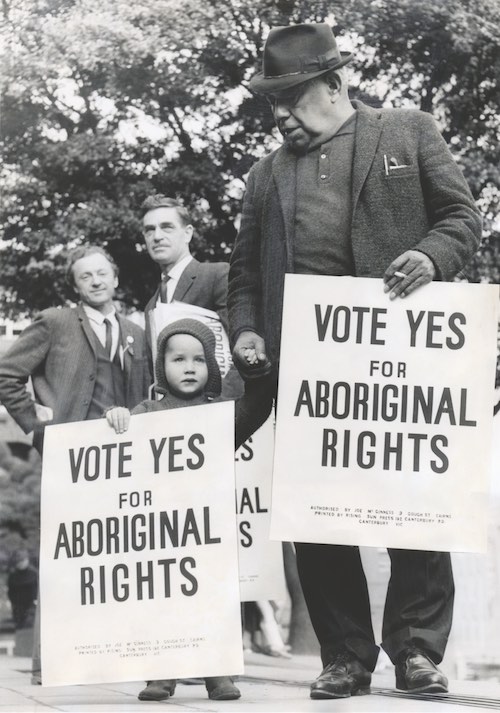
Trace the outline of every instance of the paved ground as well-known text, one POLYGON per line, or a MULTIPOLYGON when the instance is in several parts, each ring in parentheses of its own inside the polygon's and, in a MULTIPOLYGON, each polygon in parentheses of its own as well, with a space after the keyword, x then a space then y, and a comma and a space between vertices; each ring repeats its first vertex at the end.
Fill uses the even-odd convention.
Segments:
POLYGON ((278 659, 258 654, 250 653, 245 655, 245 675, 240 677, 238 683, 243 697, 237 702, 209 702, 204 685, 178 685, 174 697, 167 702, 147 703, 138 701, 137 694, 143 682, 55 687, 31 686, 30 681, 30 659, 0 655, 0 713, 41 713, 53 711, 64 711, 70 713, 150 713, 154 711, 193 713, 222 711, 226 713, 310 713, 351 712, 361 713, 403 711, 410 713, 425 712, 451 713, 455 711, 500 710, 500 683, 493 681, 450 682, 450 695, 432 696, 411 696, 395 692, 393 671, 374 674, 372 695, 332 701, 310 701, 308 686, 321 669, 317 657, 295 656, 290 660, 278 659))

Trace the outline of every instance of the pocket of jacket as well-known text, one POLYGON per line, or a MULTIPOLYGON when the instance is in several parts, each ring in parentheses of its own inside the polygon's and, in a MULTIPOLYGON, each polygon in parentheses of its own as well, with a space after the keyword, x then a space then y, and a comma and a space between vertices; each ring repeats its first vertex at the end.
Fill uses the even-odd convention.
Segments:
POLYGON ((389 169, 389 173, 385 175, 385 179, 389 182, 396 181, 403 179, 407 179, 415 177, 419 178, 419 171, 412 166, 396 169, 389 169))

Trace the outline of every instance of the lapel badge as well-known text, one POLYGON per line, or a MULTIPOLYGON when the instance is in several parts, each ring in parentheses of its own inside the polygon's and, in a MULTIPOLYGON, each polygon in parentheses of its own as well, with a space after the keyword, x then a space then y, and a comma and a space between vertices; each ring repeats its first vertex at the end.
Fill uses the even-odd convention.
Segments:
POLYGON ((126 339, 126 343, 127 343, 123 353, 125 354, 128 350, 133 357, 133 353, 134 355, 133 348, 134 340, 133 336, 127 334, 126 339))

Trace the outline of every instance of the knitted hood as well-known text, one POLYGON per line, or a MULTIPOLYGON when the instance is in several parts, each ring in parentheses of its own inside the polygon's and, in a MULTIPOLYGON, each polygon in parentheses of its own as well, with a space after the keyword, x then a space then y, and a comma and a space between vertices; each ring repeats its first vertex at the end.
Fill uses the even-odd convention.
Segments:
POLYGON ((156 382, 155 389, 160 394, 169 394, 169 386, 165 374, 164 360, 167 342, 170 337, 177 334, 188 334, 199 340, 203 346, 208 372, 208 380, 203 393, 208 400, 213 400, 221 395, 221 374, 215 356, 216 341, 212 330, 200 321, 195 319, 186 318, 175 321, 168 325, 160 332, 157 343, 157 355, 155 365, 156 382))

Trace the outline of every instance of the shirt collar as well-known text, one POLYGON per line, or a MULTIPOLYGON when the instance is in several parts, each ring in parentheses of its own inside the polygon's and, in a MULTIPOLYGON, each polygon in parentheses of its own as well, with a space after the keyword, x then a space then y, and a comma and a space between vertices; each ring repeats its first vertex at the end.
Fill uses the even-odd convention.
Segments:
POLYGON ((99 311, 92 307, 82 302, 83 311, 84 310, 88 318, 97 324, 102 325, 107 317, 112 322, 117 322, 116 313, 116 309, 113 307, 112 311, 105 315, 104 315, 99 311))
POLYGON ((340 136, 345 135, 354 134, 356 129, 357 111, 354 111, 342 125, 327 139, 320 145, 311 150, 308 154, 314 154, 314 152, 323 152, 330 149, 332 146, 334 139, 340 136))
POLYGON ((181 275, 186 267, 191 261, 193 259, 191 254, 188 254, 174 265, 167 273, 170 279, 178 279, 181 275))
POLYGON ((355 111, 348 117, 346 121, 342 124, 328 141, 332 141, 335 137, 343 135, 354 134, 356 125, 357 112, 355 111))

